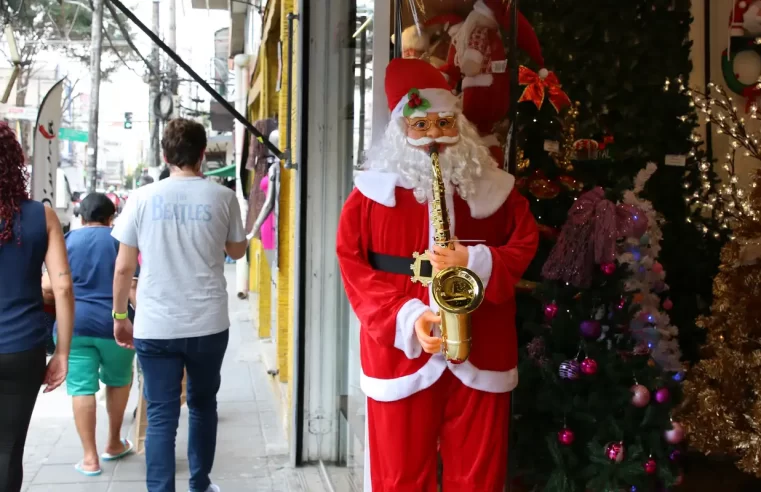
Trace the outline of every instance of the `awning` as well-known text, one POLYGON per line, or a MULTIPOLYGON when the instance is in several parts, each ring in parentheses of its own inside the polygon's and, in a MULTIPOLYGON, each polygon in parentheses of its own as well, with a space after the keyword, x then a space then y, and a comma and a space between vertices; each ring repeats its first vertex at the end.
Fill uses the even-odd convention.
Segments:
POLYGON ((234 165, 229 165, 224 167, 218 168, 204 173, 205 176, 212 176, 228 178, 235 178, 236 166, 234 165))

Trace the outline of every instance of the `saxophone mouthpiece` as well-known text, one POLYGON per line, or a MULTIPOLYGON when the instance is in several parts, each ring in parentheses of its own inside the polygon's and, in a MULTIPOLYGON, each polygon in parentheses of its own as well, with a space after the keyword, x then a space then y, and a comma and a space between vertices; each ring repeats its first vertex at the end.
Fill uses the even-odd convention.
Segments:
POLYGON ((438 154, 439 152, 439 147, 438 143, 434 142, 428 147, 428 151, 429 155, 430 156, 434 154, 438 154))

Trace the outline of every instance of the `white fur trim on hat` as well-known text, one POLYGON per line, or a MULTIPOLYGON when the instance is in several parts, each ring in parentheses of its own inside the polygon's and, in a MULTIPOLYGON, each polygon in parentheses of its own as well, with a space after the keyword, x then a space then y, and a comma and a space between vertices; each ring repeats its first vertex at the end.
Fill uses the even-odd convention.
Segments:
MULTIPOLYGON (((425 117, 427 112, 446 112, 461 113, 460 99, 449 90, 441 89, 419 89, 421 99, 425 99, 432 105, 425 112, 417 111, 412 115, 415 117, 425 117)), ((408 95, 405 95, 396 106, 392 112, 391 119, 397 119, 402 117, 404 108, 408 101, 408 95)))
POLYGON ((481 0, 477 0, 473 6, 473 11, 474 11, 480 14, 493 20, 496 20, 494 12, 481 0))
POLYGON ((458 31, 459 31, 463 24, 462 22, 450 26, 447 32, 450 37, 454 37, 458 31))

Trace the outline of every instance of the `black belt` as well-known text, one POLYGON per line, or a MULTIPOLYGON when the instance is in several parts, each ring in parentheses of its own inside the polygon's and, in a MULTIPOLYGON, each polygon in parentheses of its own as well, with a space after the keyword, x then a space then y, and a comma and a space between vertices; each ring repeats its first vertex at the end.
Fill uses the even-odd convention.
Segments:
MULTIPOLYGON (((368 260, 373 269, 389 273, 394 273, 409 276, 413 275, 412 267, 416 259, 409 257, 404 257, 382 254, 368 251, 368 260)), ((427 260, 421 261, 421 268, 420 275, 426 277, 431 277, 433 272, 432 264, 427 260)))

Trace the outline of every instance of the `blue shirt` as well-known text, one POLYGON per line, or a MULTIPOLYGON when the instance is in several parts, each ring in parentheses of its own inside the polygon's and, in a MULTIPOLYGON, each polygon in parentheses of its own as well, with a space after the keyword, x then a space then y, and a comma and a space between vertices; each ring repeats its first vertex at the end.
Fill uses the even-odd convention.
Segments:
MULTIPOLYGON (((65 236, 68 257, 74 290, 75 306, 74 335, 102 338, 113 338, 113 321, 112 314, 114 269, 120 243, 111 236, 111 228, 104 226, 92 226, 70 231, 65 236)), ((130 319, 134 316, 130 308, 130 319)))
POLYGON ((12 223, 13 235, 9 241, 0 245, 0 354, 22 352, 35 349, 46 343, 47 331, 44 316, 41 282, 43 262, 47 251, 48 239, 44 205, 38 202, 27 200, 21 203, 20 212, 16 214, 12 223))

